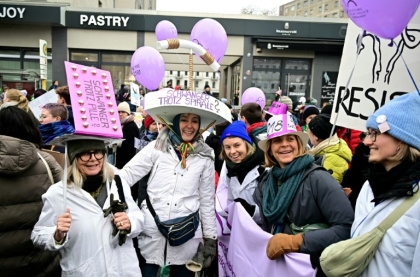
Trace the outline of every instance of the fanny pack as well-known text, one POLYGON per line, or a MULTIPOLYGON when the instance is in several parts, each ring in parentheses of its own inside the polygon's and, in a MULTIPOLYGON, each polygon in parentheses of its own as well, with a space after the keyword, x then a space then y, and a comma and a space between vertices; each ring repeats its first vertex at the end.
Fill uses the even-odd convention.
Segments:
POLYGON ((156 213, 147 194, 146 200, 148 208, 150 211, 160 232, 168 241, 171 246, 178 246, 183 244, 195 236, 195 231, 197 230, 200 220, 199 214, 199 210, 187 216, 168 220, 166 221, 160 221, 159 217, 156 213))
POLYGON ((375 254, 383 237, 388 229, 420 198, 420 193, 416 192, 413 197, 410 197, 405 200, 373 230, 358 237, 338 242, 327 247, 322 253, 320 259, 320 264, 322 269, 326 276, 331 277, 352 277, 359 276, 366 268, 375 254))

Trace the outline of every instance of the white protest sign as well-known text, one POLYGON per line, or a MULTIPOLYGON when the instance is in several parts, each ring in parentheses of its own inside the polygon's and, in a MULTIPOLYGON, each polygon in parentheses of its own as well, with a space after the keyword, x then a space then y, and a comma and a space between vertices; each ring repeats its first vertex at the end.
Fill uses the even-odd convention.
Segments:
POLYGON ((38 119, 40 118, 42 112, 42 108, 45 104, 50 103, 57 103, 58 98, 55 90, 53 89, 42 95, 30 102, 29 101, 29 106, 35 117, 38 119))
POLYGON ((337 121, 337 125, 362 131, 366 130, 366 121, 369 115, 389 101, 398 96, 407 93, 415 91, 416 89, 407 70, 402 58, 404 59, 417 85, 420 86, 420 8, 402 33, 402 34, 394 39, 395 45, 389 46, 390 40, 383 39, 376 37, 369 33, 363 37, 361 49, 357 58, 357 39, 362 30, 351 21, 349 22, 339 72, 335 94, 333 112, 331 122, 334 122, 338 110, 337 103, 338 99, 344 98, 342 103, 337 121), (354 65, 355 67, 353 75, 348 87, 348 93, 346 97, 345 88, 349 79, 354 65), (402 57, 398 54, 402 52, 402 57))
POLYGON ((162 89, 158 91, 146 94, 144 102, 144 109, 156 120, 160 117, 170 124, 171 124, 173 119, 177 114, 184 113, 193 113, 200 116, 201 124, 202 128, 206 127, 212 122, 216 121, 216 124, 226 121, 231 122, 231 113, 228 107, 221 101, 207 94, 199 92, 168 89, 162 89))
POLYGON ((134 83, 130 83, 130 90, 131 100, 131 104, 138 106, 141 106, 141 102, 139 90, 139 86, 138 85, 134 83))

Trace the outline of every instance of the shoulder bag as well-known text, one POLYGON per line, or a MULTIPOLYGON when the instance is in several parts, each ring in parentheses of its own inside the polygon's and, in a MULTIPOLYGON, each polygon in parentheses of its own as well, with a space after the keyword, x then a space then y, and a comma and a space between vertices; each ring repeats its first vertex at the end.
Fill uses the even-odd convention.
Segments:
POLYGON ((413 196, 406 199, 389 215, 375 228, 371 231, 358 237, 338 242, 327 247, 322 253, 320 259, 321 268, 327 277, 351 277, 360 275, 364 270, 374 256, 385 233, 420 197, 420 192, 416 192, 413 196))
POLYGON ((183 244, 195 236, 195 232, 198 227, 200 219, 199 214, 199 210, 187 216, 173 219, 161 222, 159 218, 151 204, 148 194, 146 200, 147 206, 151 213, 159 230, 162 234, 168 241, 171 246, 178 246, 183 244))

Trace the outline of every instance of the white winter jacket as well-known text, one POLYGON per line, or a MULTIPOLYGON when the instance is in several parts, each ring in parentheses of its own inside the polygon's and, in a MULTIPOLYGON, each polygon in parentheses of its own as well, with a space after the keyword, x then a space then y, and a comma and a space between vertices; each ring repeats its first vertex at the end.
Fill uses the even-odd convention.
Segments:
MULTIPOLYGON (((369 277, 403 276, 408 277, 420 276, 420 199, 385 233, 385 234, 373 258, 367 267, 360 276, 369 277)), ((351 229, 352 237, 357 237, 370 231, 377 226, 406 199, 404 197, 388 199, 383 201, 376 206, 372 201, 374 196, 368 181, 364 185, 358 197, 355 212, 355 219, 351 229)))
MULTIPOLYGON (((198 245, 203 237, 214 239, 217 237, 215 212, 214 204, 215 188, 214 151, 204 143, 202 151, 189 155, 186 160, 186 168, 182 169, 179 159, 172 145, 167 141, 168 152, 154 149, 159 139, 150 143, 119 171, 119 175, 131 185, 138 181, 144 176, 151 172, 147 188, 147 192, 154 209, 161 221, 183 217, 200 210, 200 219, 201 223, 195 233, 195 237, 180 246, 171 246, 167 243, 166 265, 179 265, 184 264, 196 254, 198 245)), ((145 218, 145 230, 139 235, 139 248, 147 263, 163 266, 166 240, 160 233, 152 216, 148 209, 145 200, 140 206, 145 218)))
POLYGON ((260 166, 258 165, 248 172, 246 176, 241 184, 236 176, 232 177, 231 178, 227 176, 227 172, 226 161, 222 168, 219 181, 218 186, 222 185, 228 188, 228 200, 233 201, 238 198, 242 198, 248 203, 255 206, 255 211, 252 217, 257 224, 261 223, 260 211, 258 206, 253 198, 254 191, 258 185, 258 179, 260 175, 258 170, 260 166))
POLYGON ((70 210, 72 220, 70 228, 63 245, 56 245, 53 237, 56 230, 57 219, 63 212, 63 188, 61 182, 52 185, 42 197, 44 205, 39 219, 32 232, 31 239, 35 245, 51 251, 60 251, 62 257, 60 263, 62 270, 62 276, 86 276, 93 277, 116 276, 141 276, 138 261, 132 241, 143 229, 144 220, 141 212, 132 198, 129 186, 122 180, 125 198, 128 208, 126 212, 131 224, 131 232, 122 246, 118 246, 118 234, 113 238, 112 233, 113 224, 110 220, 111 216, 104 217, 103 209, 110 207, 110 193, 114 194, 114 199, 119 199, 118 192, 115 181, 113 181, 104 206, 100 207, 90 194, 84 190, 75 188, 72 183, 67 189, 67 206, 70 210))

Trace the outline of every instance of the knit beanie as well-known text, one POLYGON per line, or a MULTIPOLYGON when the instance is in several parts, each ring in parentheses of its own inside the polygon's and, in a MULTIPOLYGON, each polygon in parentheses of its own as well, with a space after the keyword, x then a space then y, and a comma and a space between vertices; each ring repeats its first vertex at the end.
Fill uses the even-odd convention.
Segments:
MULTIPOLYGON (((327 114, 320 114, 316 116, 309 122, 308 126, 311 131, 314 135, 320 139, 325 139, 329 138, 333 125, 330 122, 330 120, 331 116, 327 114)), ((334 135, 336 131, 336 127, 333 133, 334 135)))
POLYGON ((244 122, 240 121, 234 121, 225 129, 221 137, 220 142, 223 143, 223 140, 228 137, 237 137, 241 138, 246 141, 252 145, 252 141, 248 134, 246 130, 246 125, 244 122))
POLYGON ((127 113, 129 116, 131 113, 130 108, 128 103, 126 102, 122 102, 118 105, 118 109, 119 113, 121 111, 127 113))
POLYGON ((85 140, 73 140, 68 142, 67 145, 68 152, 68 156, 70 160, 70 164, 72 164, 77 155, 81 153, 86 152, 93 150, 103 150, 107 151, 104 141, 100 140, 87 139, 85 140))
POLYGON ((319 110, 316 106, 312 105, 307 105, 304 109, 302 114, 302 118, 304 122, 306 122, 306 118, 313 114, 317 115, 319 114, 319 110))
POLYGON ((286 96, 281 96, 280 101, 282 103, 287 105, 289 110, 292 110, 293 108, 293 103, 290 97, 286 96))
POLYGON ((386 132, 390 135, 396 138, 420 151, 420 116, 417 114, 420 106, 420 96, 418 92, 413 92, 397 97, 390 101, 370 115, 366 123, 366 127, 378 130, 382 133, 386 132))
POLYGON ((150 116, 148 116, 144 121, 145 130, 146 129, 148 129, 150 125, 154 122, 156 121, 150 116))
POLYGON ((327 114, 331 115, 332 113, 333 105, 331 104, 327 104, 326 106, 322 108, 321 113, 322 114, 327 114))

